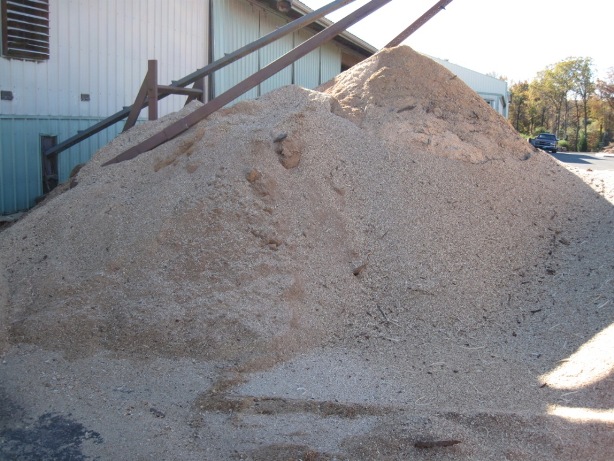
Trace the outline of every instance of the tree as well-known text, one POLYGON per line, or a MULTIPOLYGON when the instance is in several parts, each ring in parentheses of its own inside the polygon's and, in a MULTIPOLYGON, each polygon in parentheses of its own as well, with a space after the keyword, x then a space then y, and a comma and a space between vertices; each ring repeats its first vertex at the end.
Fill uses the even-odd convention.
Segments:
POLYGON ((511 102, 510 107, 509 117, 516 130, 520 132, 529 132, 529 117, 530 101, 529 86, 528 82, 514 83, 510 88, 510 98, 511 102))
POLYGON ((614 110, 614 68, 611 68, 608 73, 606 81, 598 79, 596 85, 596 89, 600 99, 604 101, 614 110))
POLYGON ((571 58, 567 61, 571 66, 571 75, 573 83, 573 91, 576 97, 576 101, 580 98, 583 120, 582 119, 583 131, 583 141, 582 145, 578 146, 578 150, 582 152, 587 151, 588 130, 589 120, 589 99, 595 94, 595 84, 593 80, 593 71, 592 69, 593 63, 591 58, 571 58))
POLYGON ((614 128, 614 69, 611 70, 607 80, 595 83, 593 73, 593 63, 591 58, 575 58, 571 57, 547 67, 532 81, 515 84, 511 87, 512 103, 510 110, 510 121, 520 133, 530 136, 546 131, 554 132, 560 139, 566 139, 572 148, 583 151, 603 145, 604 140, 614 128))
POLYGON ((595 108, 590 111, 599 114, 599 121, 600 125, 598 147, 604 147, 608 145, 612 139, 612 133, 614 130, 614 68, 609 69, 606 80, 597 79, 596 88, 597 99, 594 103, 595 108))
POLYGON ((532 84, 537 95, 547 103, 548 121, 545 125, 558 136, 565 132, 567 127, 567 118, 569 110, 568 100, 568 96, 574 87, 573 76, 573 62, 567 61, 563 61, 548 67, 539 73, 537 78, 532 84))

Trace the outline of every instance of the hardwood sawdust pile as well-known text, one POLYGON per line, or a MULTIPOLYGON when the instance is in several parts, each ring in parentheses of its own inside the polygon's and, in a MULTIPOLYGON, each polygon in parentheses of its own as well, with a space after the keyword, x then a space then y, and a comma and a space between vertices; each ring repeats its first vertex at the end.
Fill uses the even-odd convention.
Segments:
POLYGON ((98 152, 79 172, 71 189, 47 201, 0 235, 0 405, 0 455, 24 460, 32 453, 56 455, 69 446, 75 459, 252 459, 256 460, 413 459, 607 460, 612 448, 612 370, 580 389, 558 386, 550 373, 586 342, 610 325, 614 308, 613 206, 553 160, 521 139, 509 124, 450 72, 405 46, 379 52, 315 92, 291 86, 218 112, 175 139, 132 160, 104 168, 100 165, 199 106, 194 102, 178 113, 131 129, 98 152), (557 406, 600 410, 601 420, 569 420, 552 413, 557 406), (57 449, 40 443, 56 424, 73 428, 73 437, 57 449))

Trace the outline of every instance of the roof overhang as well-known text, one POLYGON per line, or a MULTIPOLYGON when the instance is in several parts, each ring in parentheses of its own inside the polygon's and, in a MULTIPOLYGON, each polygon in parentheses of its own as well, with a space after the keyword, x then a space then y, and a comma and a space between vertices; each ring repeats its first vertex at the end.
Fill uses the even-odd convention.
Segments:
MULTIPOLYGON (((256 0, 276 9, 280 13, 287 16, 292 20, 310 13, 314 10, 298 0, 256 0)), ((344 31, 335 38, 337 42, 343 45, 347 48, 364 57, 368 57, 376 53, 378 49, 351 33, 344 31)), ((326 18, 323 18, 311 24, 311 28, 318 32, 335 23, 326 18)))

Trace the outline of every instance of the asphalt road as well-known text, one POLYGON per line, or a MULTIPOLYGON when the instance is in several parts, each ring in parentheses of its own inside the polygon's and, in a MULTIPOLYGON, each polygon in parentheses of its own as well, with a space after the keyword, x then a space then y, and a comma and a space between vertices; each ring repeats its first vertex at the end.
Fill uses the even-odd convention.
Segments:
POLYGON ((602 154, 580 153, 569 152, 565 153, 549 154, 551 155, 560 161, 572 166, 583 169, 591 169, 594 171, 614 171, 614 155, 611 154, 607 155, 602 154))

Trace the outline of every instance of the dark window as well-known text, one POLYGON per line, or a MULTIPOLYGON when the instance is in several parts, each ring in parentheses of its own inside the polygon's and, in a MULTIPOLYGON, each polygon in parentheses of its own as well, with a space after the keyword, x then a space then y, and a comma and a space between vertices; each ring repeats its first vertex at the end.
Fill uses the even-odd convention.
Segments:
POLYGON ((0 0, 1 4, 2 54, 7 57, 35 60, 49 60, 49 0, 0 0))

